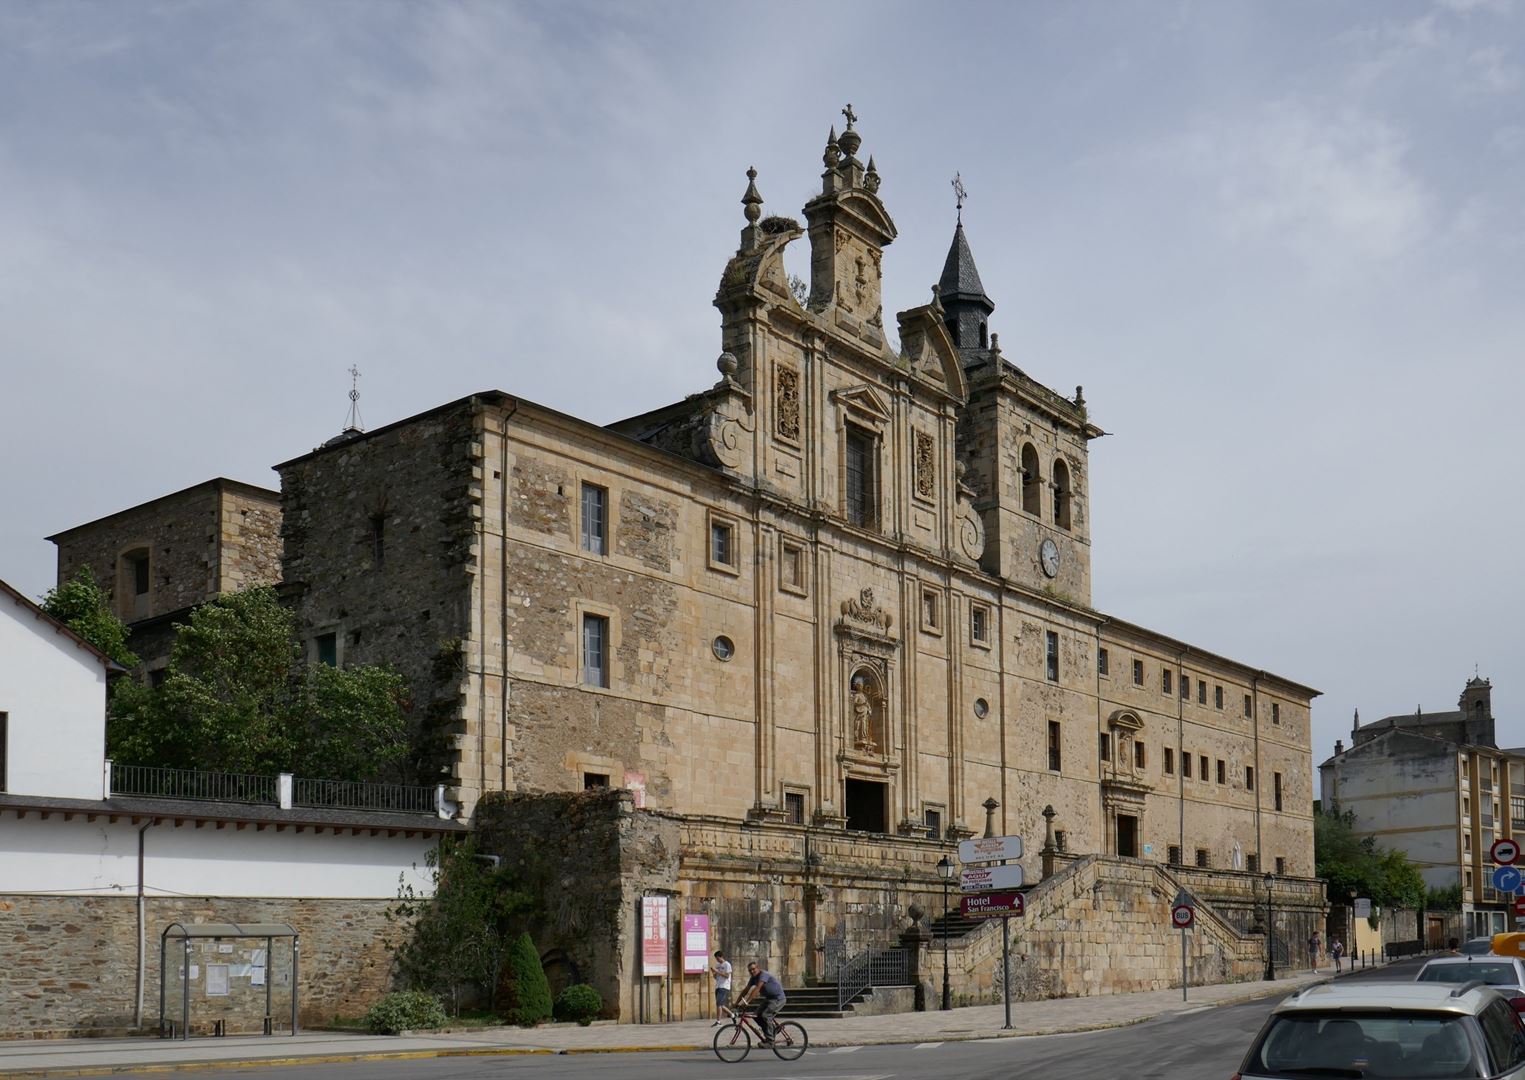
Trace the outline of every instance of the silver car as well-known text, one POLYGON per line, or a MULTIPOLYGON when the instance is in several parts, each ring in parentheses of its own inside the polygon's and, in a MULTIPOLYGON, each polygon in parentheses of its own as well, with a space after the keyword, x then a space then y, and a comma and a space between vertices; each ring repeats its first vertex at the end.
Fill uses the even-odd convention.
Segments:
POLYGON ((1435 958, 1424 965, 1417 976, 1417 981, 1456 984, 1479 981, 1491 986, 1511 999, 1511 1004, 1518 1011, 1525 1010, 1525 961, 1515 957, 1495 955, 1483 956, 1464 956, 1435 958))
POLYGON ((1311 1077, 1390 1078, 1394 1080, 1461 1080, 1467 1078, 1525 1080, 1525 1026, 1502 995, 1478 983, 1353 982, 1313 985, 1280 1003, 1260 1030, 1235 1080, 1307 1080, 1311 1077))

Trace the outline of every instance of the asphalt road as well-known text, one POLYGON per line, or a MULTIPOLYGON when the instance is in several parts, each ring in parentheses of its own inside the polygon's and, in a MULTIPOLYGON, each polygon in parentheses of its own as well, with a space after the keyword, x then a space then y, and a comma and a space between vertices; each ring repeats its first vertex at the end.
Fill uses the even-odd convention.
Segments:
MULTIPOLYGON (((550 1055, 451 1058, 258 1068, 250 1072, 250 1080, 555 1080, 584 1077, 612 1080, 907 1080, 948 1077, 963 1080, 1090 1080, 1120 1076, 1133 1080, 1226 1080, 1235 1073, 1249 1044, 1279 996, 1238 1005, 1195 1010, 1123 1028, 1080 1034, 910 1045, 827 1048, 811 1052, 796 1062, 785 1062, 755 1049, 743 1063, 725 1064, 708 1052, 550 1055)), ((1347 976, 1356 979, 1413 979, 1422 959, 1347 976)), ((176 1072, 182 1080, 226 1080, 226 1071, 176 1072)))

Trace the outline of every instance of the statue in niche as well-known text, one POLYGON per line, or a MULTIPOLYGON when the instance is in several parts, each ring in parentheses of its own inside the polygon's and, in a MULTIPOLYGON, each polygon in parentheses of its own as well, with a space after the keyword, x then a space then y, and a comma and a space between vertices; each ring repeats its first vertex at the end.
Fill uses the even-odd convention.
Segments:
POLYGON ((864 672, 860 672, 853 677, 851 684, 851 702, 853 718, 853 743, 856 748, 870 752, 877 752, 879 748, 876 733, 875 714, 879 703, 877 687, 871 676, 864 672))

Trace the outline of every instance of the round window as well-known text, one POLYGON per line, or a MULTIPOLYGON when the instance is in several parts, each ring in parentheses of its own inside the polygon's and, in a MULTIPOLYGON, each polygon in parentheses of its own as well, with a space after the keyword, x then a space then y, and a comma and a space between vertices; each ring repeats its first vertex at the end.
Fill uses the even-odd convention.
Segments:
POLYGON ((722 635, 716 637, 712 644, 712 649, 715 656, 722 661, 729 661, 734 655, 734 645, 730 638, 722 635))
POLYGON ((989 708, 987 701, 982 698, 978 698, 974 704, 974 710, 976 717, 983 718, 988 714, 989 708))

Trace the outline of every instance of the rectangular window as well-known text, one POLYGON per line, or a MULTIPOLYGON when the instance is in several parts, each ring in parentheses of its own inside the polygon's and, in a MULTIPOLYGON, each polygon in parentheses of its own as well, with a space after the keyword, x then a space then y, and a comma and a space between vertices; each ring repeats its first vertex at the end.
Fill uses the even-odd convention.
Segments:
POLYGON ((1048 726, 1047 748, 1048 770, 1057 772, 1061 770, 1061 726, 1059 722, 1049 721, 1048 726))
POLYGON ((142 596, 148 594, 150 590, 150 563, 148 554, 143 554, 132 557, 132 563, 134 586, 134 591, 137 596, 142 596))
POLYGON ((1195 854, 1197 868, 1210 868, 1210 854, 1209 849, 1202 848, 1197 848, 1195 854))
POLYGON ((1279 704, 1274 702, 1271 704, 1272 724, 1280 724, 1280 719, 1279 704))
POLYGON ((1247 791, 1255 791, 1255 771, 1253 766, 1246 766, 1245 771, 1245 787, 1247 791))
POLYGON ((1283 794, 1282 775, 1278 772, 1273 774, 1273 795, 1274 809, 1279 812, 1283 810, 1283 794))
POLYGON ((372 516, 370 520, 371 532, 371 550, 374 568, 384 565, 385 545, 385 515, 378 514, 372 516))
POLYGON ((1209 779, 1209 760, 1206 755, 1199 755, 1199 759, 1200 769, 1198 774, 1200 781, 1207 782, 1209 779))
POLYGON ((1179 845, 1172 844, 1167 846, 1167 861, 1170 866, 1181 866, 1181 849, 1179 845))
POLYGON ((710 525, 710 561, 712 566, 734 570, 737 565, 737 555, 735 541, 735 528, 731 523, 712 519, 710 525))
POLYGON ((877 524, 877 486, 875 440, 870 436, 849 426, 846 433, 845 446, 846 456, 844 474, 844 511, 849 522, 860 527, 871 528, 877 524))
POLYGON ((1048 681, 1059 682, 1059 657, 1058 634, 1053 631, 1048 631, 1046 635, 1046 673, 1048 681))
POLYGON ((792 824, 802 825, 805 821, 805 796, 802 792, 786 791, 784 797, 786 820, 792 824))
POLYGON ((923 588, 921 598, 922 629, 928 632, 939 633, 941 629, 940 608, 940 599, 938 593, 934 590, 923 588))
POLYGON ((584 790, 604 789, 609 787, 609 774, 589 772, 584 772, 583 777, 583 782, 584 790))
POLYGON ((1172 673, 1170 669, 1162 667, 1161 672, 1161 685, 1162 693, 1167 694, 1171 694, 1173 690, 1172 677, 1172 673))
POLYGON ((605 554, 607 550, 607 488, 585 483, 581 487, 581 548, 595 554, 605 554))
POLYGON ((1111 744, 1110 735, 1102 732, 1099 736, 1099 757, 1102 762, 1111 762, 1111 744))
POLYGON ((1199 704, 1206 705, 1206 695, 1207 687, 1205 681, 1198 680, 1198 694, 1197 699, 1199 704))
POLYGON ((1246 854, 1246 868, 1247 872, 1254 874, 1259 872, 1259 867, 1258 854, 1252 853, 1246 854))
POLYGON ((1286 858, 1278 855, 1275 859, 1275 874, 1278 876, 1285 876, 1286 872, 1286 858))
POLYGON ((1099 648, 1098 653, 1097 670, 1099 675, 1105 676, 1109 674, 1109 661, 1108 650, 1105 648, 1099 648))
POLYGON ((989 643, 989 609, 982 605, 976 604, 971 606, 970 625, 971 639, 973 643, 984 645, 989 643))
POLYGON ((1134 684, 1140 686, 1144 685, 1144 665, 1142 660, 1136 659, 1133 662, 1133 680, 1134 684))
POLYGON ((1221 710, 1224 708, 1224 693, 1222 685, 1219 685, 1214 687, 1214 700, 1216 709, 1221 710))
POLYGON ((1193 755, 1188 752, 1183 752, 1182 757, 1182 776, 1188 779, 1192 778, 1192 771, 1193 755))
POLYGON ((608 666, 609 622, 607 617, 591 614, 584 614, 582 624, 583 683, 588 686, 609 687, 608 666))
POLYGON ((1165 775, 1174 775, 1174 749, 1167 747, 1162 750, 1163 755, 1162 760, 1163 763, 1162 768, 1165 775))
POLYGON ((1146 765, 1146 757, 1145 746, 1142 741, 1135 739, 1133 744, 1134 748, 1134 764, 1137 769, 1143 769, 1146 765))
POLYGON ((1068 851, 1067 831, 1063 830, 1055 830, 1055 845, 1057 850, 1062 853, 1068 851))
POLYGON ((337 634, 333 632, 317 635, 315 639, 315 650, 318 663, 333 667, 337 667, 337 634))
POLYGON ((803 594, 806 590, 805 557, 804 549, 801 545, 788 541, 780 541, 780 584, 783 589, 803 594))
POLYGON ((940 809, 928 807, 924 811, 924 822, 929 840, 942 838, 941 813, 940 809))
POLYGON ((1219 785, 1226 785, 1226 762, 1222 759, 1216 760, 1216 780, 1219 785))
POLYGON ((1190 677, 1182 673, 1179 682, 1180 698, 1184 701, 1189 699, 1191 682, 1190 677))
POLYGON ((1252 702, 1252 696, 1246 693, 1243 698, 1243 708, 1244 716, 1248 718, 1252 716, 1253 709, 1252 702))

